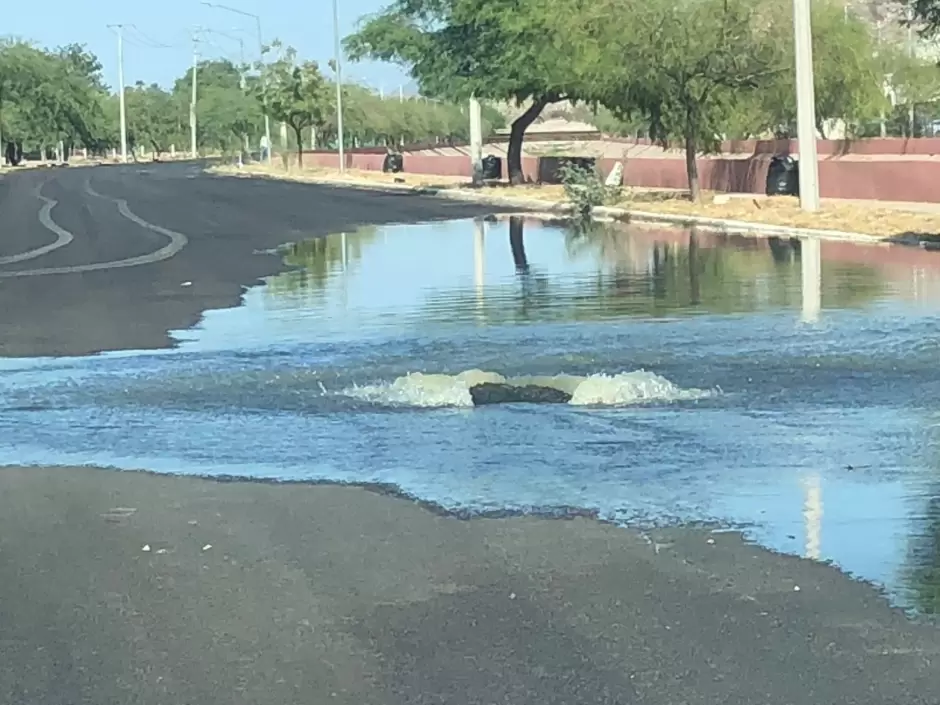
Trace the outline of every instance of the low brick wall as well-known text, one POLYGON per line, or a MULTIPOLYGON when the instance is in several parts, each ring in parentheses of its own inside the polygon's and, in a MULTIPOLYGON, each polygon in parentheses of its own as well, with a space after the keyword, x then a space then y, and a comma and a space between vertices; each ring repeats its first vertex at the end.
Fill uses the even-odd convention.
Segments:
MULTIPOLYGON (((818 141, 821 196, 833 198, 940 203, 940 139, 903 139, 868 140, 855 142, 818 141)), ((764 194, 770 157, 775 154, 797 154, 797 141, 726 142, 726 152, 720 156, 704 157, 698 160, 701 184, 704 189, 723 192, 764 194)), ((623 183, 635 187, 683 189, 687 187, 684 157, 679 151, 660 151, 654 155, 626 159, 623 183)), ((413 173, 470 177, 473 173, 467 156, 404 152, 404 171, 413 173)), ((558 157, 524 156, 523 170, 527 179, 534 182, 557 183, 558 157)), ((385 155, 384 149, 351 151, 345 155, 347 168, 381 171, 385 155)), ((339 164, 336 152, 311 152, 304 155, 308 162, 324 167, 338 168, 339 164)), ((600 158, 597 163, 605 176, 613 169, 616 159, 600 158)), ((506 160, 503 158, 503 178, 506 178, 506 160)))

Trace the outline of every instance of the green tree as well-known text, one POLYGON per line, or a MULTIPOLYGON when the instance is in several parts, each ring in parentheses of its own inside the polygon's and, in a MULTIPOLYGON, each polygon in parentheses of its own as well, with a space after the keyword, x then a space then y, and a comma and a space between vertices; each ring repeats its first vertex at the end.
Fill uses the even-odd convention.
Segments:
MULTIPOLYGON (((779 38, 760 14, 761 7, 748 0, 661 0, 640 4, 625 0, 612 0, 607 4, 609 17, 621 17, 632 26, 632 31, 619 32, 622 23, 607 23, 605 38, 616 61, 603 61, 597 65, 598 82, 607 81, 603 101, 618 117, 627 118, 640 114, 647 119, 651 138, 666 147, 680 144, 685 150, 687 175, 691 197, 699 201, 700 193, 697 154, 717 151, 720 147, 726 122, 743 95, 768 85, 781 69, 779 38)), ((606 30, 599 25, 595 30, 600 34, 606 30)))
POLYGON ((146 86, 139 82, 133 87, 125 90, 125 98, 129 147, 133 148, 140 145, 148 145, 157 156, 169 150, 170 146, 185 141, 182 129, 181 107, 175 97, 155 84, 146 86))
POLYGON ((76 44, 56 51, 48 51, 27 42, 8 40, 0 44, 0 117, 5 133, 12 134, 17 141, 42 149, 53 146, 60 140, 70 143, 79 143, 93 148, 99 144, 103 136, 103 103, 106 98, 100 76, 100 66, 94 56, 76 44))
POLYGON ((395 62, 408 68, 424 95, 454 102, 464 102, 474 95, 482 100, 511 101, 528 107, 512 122, 507 158, 510 180, 515 183, 523 182, 522 149, 525 132, 547 106, 564 99, 586 99, 588 83, 582 80, 572 54, 566 25, 573 5, 584 4, 567 0, 396 0, 381 13, 367 19, 359 31, 346 38, 345 47, 353 59, 369 58, 395 62))
POLYGON ((293 130, 297 145, 298 167, 303 165, 303 132, 311 128, 322 129, 326 121, 326 112, 329 104, 328 85, 320 71, 317 63, 309 61, 298 63, 295 50, 290 47, 283 48, 280 43, 275 42, 270 49, 282 50, 275 61, 259 64, 262 76, 257 85, 257 97, 272 118, 286 124, 293 130))
MULTIPOLYGON (((812 7, 812 31, 817 127, 821 136, 826 137, 826 124, 833 120, 843 120, 850 126, 877 118, 886 107, 883 85, 885 73, 891 70, 885 66, 896 61, 894 54, 877 45, 868 24, 851 14, 846 14, 841 0, 814 0, 812 7)), ((789 6, 770 4, 770 10, 773 26, 786 28, 785 41, 781 43, 783 52, 780 58, 782 70, 777 74, 775 82, 758 94, 766 126, 784 134, 792 134, 796 119, 795 59, 792 26, 792 12, 789 6)))

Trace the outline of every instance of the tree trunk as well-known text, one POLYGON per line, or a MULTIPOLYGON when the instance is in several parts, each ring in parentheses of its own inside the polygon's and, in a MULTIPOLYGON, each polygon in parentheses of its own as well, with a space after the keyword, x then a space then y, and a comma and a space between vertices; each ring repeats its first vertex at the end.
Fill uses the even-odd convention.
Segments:
POLYGON ((510 245, 516 271, 519 274, 526 274, 530 271, 525 250, 524 237, 524 222, 522 217, 515 216, 511 216, 509 220, 510 245))
POLYGON ((298 169, 303 169, 303 142, 302 129, 294 127, 297 143, 297 149, 298 169))
POLYGON ((516 185, 524 183, 525 179, 522 167, 522 149, 524 136, 527 129, 538 117, 547 105, 557 101, 559 97, 551 96, 542 96, 535 100, 529 108, 512 123, 507 153, 507 164, 510 183, 516 185))
POLYGON ((690 195, 692 202, 699 202, 701 198, 699 179, 696 156, 697 148, 695 137, 690 128, 687 128, 687 133, 685 137, 685 148, 686 166, 690 195))

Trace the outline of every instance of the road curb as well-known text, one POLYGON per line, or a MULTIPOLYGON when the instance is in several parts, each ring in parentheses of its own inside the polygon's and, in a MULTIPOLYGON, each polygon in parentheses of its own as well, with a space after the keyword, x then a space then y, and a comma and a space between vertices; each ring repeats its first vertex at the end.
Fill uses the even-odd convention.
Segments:
MULTIPOLYGON (((678 214, 649 212, 616 207, 594 207, 594 215, 626 222, 656 223, 686 227, 695 226, 712 230, 765 237, 780 237, 807 238, 857 242, 871 244, 888 244, 888 237, 846 231, 803 228, 745 221, 678 214)), ((500 205, 552 213, 566 214, 571 212, 571 206, 565 203, 524 197, 491 195, 474 190, 368 182, 368 181, 325 178, 294 182, 325 185, 383 192, 410 193, 473 202, 490 205, 500 205)), ((261 178, 280 181, 295 181, 263 173, 236 173, 231 174, 242 178, 261 178)))

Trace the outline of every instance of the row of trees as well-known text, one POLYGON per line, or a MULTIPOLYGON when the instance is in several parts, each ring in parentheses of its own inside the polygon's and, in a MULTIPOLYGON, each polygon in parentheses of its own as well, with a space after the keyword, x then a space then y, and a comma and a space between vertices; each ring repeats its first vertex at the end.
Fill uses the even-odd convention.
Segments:
MULTIPOLYGON (((257 146, 264 131, 265 108, 275 125, 285 123, 290 129, 289 147, 303 151, 315 139, 320 147, 336 143, 335 83, 313 62, 299 62, 294 51, 275 42, 268 50, 265 61, 254 66, 238 66, 227 60, 204 61, 197 67, 197 145, 200 150, 232 152, 257 146)), ((15 140, 28 152, 43 152, 62 142, 100 153, 120 146, 119 97, 106 86, 98 59, 78 44, 50 51, 26 42, 8 40, 0 43, 0 141, 15 140)), ((468 118, 465 107, 449 102, 424 99, 384 99, 363 86, 344 86, 344 132, 349 144, 393 146, 401 143, 463 141, 468 137, 468 118)), ((128 146, 159 154, 190 144, 189 114, 192 91, 192 70, 187 71, 170 89, 140 82, 125 89, 128 146)), ((485 111, 485 131, 502 126, 502 116, 494 110, 485 111)))
MULTIPOLYGON (((367 19, 344 44, 351 56, 396 62, 407 68, 424 93, 446 100, 463 101, 473 95, 486 100, 517 102, 527 107, 512 124, 508 156, 509 175, 514 182, 522 181, 521 153, 524 133, 546 108, 563 100, 591 106, 632 131, 637 126, 663 146, 685 148, 690 189, 696 198, 699 192, 695 155, 717 150, 723 138, 792 133, 795 120, 794 62, 791 5, 773 0, 540 0, 395 0, 386 10, 367 19)), ((915 103, 940 96, 940 71, 909 56, 903 47, 880 42, 868 24, 846 12, 843 0, 813 0, 813 28, 819 128, 836 119, 858 133, 891 109, 885 82, 888 78, 902 101, 915 103)))
MULTIPOLYGON (((507 161, 512 182, 522 181, 522 140, 527 129, 550 106, 565 102, 586 107, 607 131, 647 134, 662 145, 685 149, 690 189, 696 198, 699 190, 695 155, 716 150, 723 139, 792 134, 795 117, 792 32, 789 5, 772 0, 500 0, 395 0, 386 10, 369 18, 344 44, 351 57, 399 62, 415 77, 426 100, 387 100, 360 86, 344 86, 344 130, 348 144, 378 145, 466 139, 469 120, 464 107, 472 95, 492 104, 514 101, 524 108, 511 126, 507 161)), ((298 154, 315 139, 319 146, 333 145, 337 136, 333 67, 300 60, 293 50, 274 42, 255 66, 237 66, 228 61, 207 61, 198 66, 197 136, 200 149, 234 151, 259 143, 266 111, 274 123, 287 125, 298 154)), ((49 51, 21 41, 0 42, 0 130, 35 150, 63 141, 99 151, 119 144, 117 97, 105 85, 98 60, 79 45, 49 51)), ((940 93, 940 70, 909 56, 905 47, 879 41, 869 25, 845 11, 843 0, 813 0, 813 18, 818 120, 822 133, 831 121, 843 121, 854 135, 865 134, 872 122, 891 115, 886 86, 906 104, 933 101, 940 93)), ((187 71, 170 90, 139 83, 126 91, 129 143, 159 153, 174 145, 188 145, 192 71, 187 71)), ((933 0, 914 0, 930 28, 933 0)), ((498 111, 485 112, 486 132, 502 125, 498 111)))

